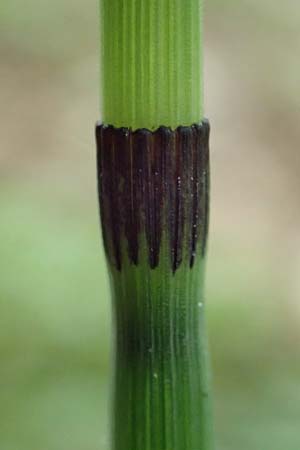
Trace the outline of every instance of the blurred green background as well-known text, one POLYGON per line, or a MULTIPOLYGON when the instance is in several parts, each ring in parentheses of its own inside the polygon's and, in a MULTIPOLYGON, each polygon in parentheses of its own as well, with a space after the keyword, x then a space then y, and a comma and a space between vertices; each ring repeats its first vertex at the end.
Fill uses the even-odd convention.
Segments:
MULTIPOLYGON (((109 376, 110 302, 106 271, 99 233, 95 164, 94 123, 99 117, 98 84, 98 12, 96 0, 26 0, 2 0, 0 7, 0 181, 0 450, 108 450, 107 431, 109 376)), ((210 341, 214 371, 215 409, 218 450, 300 450, 300 208, 300 151, 299 49, 300 41, 300 5, 295 1, 275 2, 271 0, 207 0, 205 46, 206 114, 212 122, 212 204, 207 283, 210 341)))

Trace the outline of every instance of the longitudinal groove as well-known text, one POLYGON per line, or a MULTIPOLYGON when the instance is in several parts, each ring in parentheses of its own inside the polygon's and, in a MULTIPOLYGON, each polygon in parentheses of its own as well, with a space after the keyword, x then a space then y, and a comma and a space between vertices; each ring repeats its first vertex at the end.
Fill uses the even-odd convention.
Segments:
POLYGON ((150 268, 154 269, 159 266, 163 231, 168 241, 170 267, 175 274, 186 257, 192 269, 196 258, 204 256, 207 228, 208 204, 209 124, 205 120, 201 124, 178 128, 174 131, 163 126, 153 132, 143 129, 133 132, 129 129, 102 125, 97 125, 96 131, 98 151, 99 193, 104 241, 109 260, 119 271, 127 257, 132 264, 138 265, 141 253, 141 237, 144 236, 146 243, 150 268))
MULTIPOLYGON (((191 177, 192 187, 192 206, 191 210, 192 214, 191 222, 192 220, 191 237, 191 247, 190 264, 191 269, 194 264, 196 252, 197 232, 199 221, 199 213, 200 215, 199 206, 199 165, 198 160, 199 162, 199 157, 198 152, 194 151, 192 153, 192 173, 191 177)), ((200 140, 200 136, 196 135, 195 138, 200 140)))

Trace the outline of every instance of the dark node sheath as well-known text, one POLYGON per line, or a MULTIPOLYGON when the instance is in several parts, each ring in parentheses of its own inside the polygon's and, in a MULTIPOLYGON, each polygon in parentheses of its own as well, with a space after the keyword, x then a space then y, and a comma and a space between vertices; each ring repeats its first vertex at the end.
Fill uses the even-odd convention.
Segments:
POLYGON ((163 238, 167 240, 170 252, 170 267, 174 274, 187 255, 187 262, 192 269, 196 257, 203 257, 205 252, 208 224, 209 188, 209 137, 210 127, 208 121, 188 127, 179 127, 174 131, 164 126, 152 132, 146 129, 133 130, 125 128, 118 128, 101 124, 96 124, 97 157, 99 198, 103 236, 106 254, 110 263, 120 270, 126 252, 131 263, 135 265, 139 265, 140 248, 142 241, 146 242, 150 268, 155 269, 159 264, 160 251, 163 238))

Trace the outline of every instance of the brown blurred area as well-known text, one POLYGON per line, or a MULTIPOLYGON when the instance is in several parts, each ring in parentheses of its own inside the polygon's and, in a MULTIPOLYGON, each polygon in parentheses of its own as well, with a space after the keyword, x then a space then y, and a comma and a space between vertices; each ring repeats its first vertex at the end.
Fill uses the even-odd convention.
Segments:
MULTIPOLYGON (((108 359, 110 334, 110 302, 99 232, 96 190, 94 124, 100 116, 98 96, 98 6, 96 1, 63 0, 39 1, 3 0, 0 9, 0 193, 1 209, 0 268, 0 449, 7 450, 94 450, 107 448, 107 392, 109 384, 108 359)), ((284 3, 267 0, 207 0, 205 23, 205 111, 211 123, 211 160, 212 180, 210 237, 207 273, 207 295, 215 392, 217 450, 299 450, 300 388, 300 214, 299 210, 300 188, 300 107, 299 92, 300 4, 293 0, 284 3)))
POLYGON ((286 2, 284 7, 271 1, 255 2, 240 3, 234 9, 216 6, 209 9, 206 38, 208 49, 206 56, 206 109, 215 129, 212 135, 212 164, 215 171, 214 184, 215 202, 212 207, 216 218, 215 227, 225 221, 228 228, 234 233, 242 234, 244 239, 246 229, 249 242, 254 238, 260 240, 260 245, 276 252, 285 267, 281 265, 280 270, 290 272, 285 264, 295 267, 296 253, 292 259, 290 251, 297 251, 297 241, 299 225, 299 212, 297 207, 300 193, 299 178, 300 102, 298 94, 299 70, 296 54, 300 41, 300 10, 293 1, 286 2))

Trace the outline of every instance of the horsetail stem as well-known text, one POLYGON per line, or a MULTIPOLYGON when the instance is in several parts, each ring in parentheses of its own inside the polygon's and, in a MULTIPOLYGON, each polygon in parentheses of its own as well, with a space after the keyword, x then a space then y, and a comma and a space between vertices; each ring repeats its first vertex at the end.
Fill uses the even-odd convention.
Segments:
POLYGON ((202 0, 100 0, 101 10, 101 79, 102 115, 103 122, 111 124, 117 127, 144 128, 154 130, 163 124, 174 129, 179 126, 188 126, 201 120, 203 115, 202 62, 202 0))
POLYGON ((212 450, 213 442, 212 436, 209 375, 205 322, 205 303, 203 297, 203 282, 209 206, 209 123, 202 119, 201 46, 201 0, 101 0, 102 46, 102 83, 103 123, 96 126, 98 161, 99 198, 103 236, 111 283, 115 337, 112 450, 212 450))

